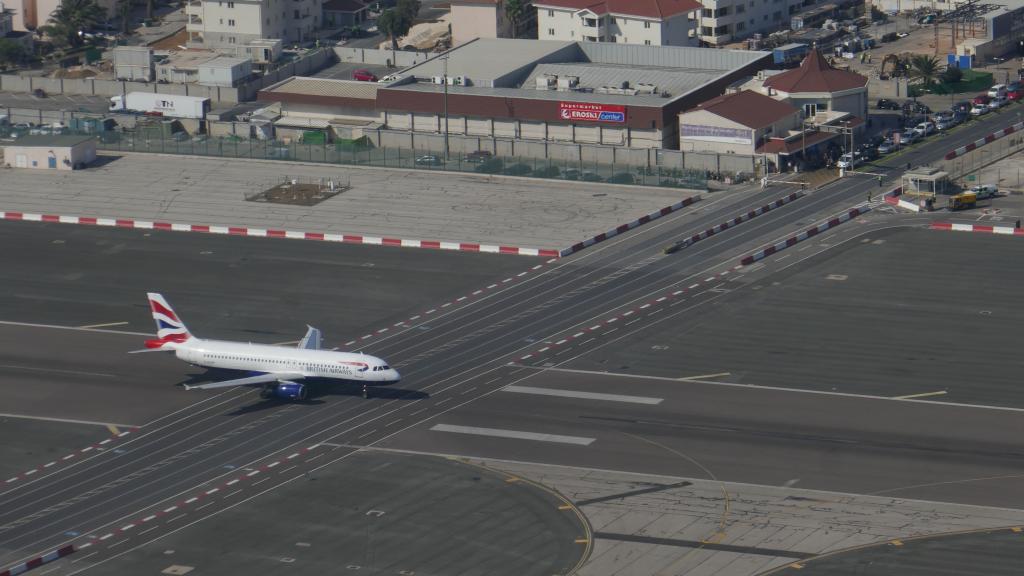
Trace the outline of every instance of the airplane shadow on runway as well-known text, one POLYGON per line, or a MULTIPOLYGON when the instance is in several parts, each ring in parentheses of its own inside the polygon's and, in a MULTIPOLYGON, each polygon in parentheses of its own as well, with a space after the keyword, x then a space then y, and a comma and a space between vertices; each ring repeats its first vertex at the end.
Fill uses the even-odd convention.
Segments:
MULTIPOLYGON (((304 381, 308 388, 307 400, 300 401, 276 398, 262 399, 240 408, 229 414, 240 415, 273 408, 287 404, 312 405, 321 405, 326 402, 321 398, 328 396, 350 396, 361 397, 363 393, 362 383, 342 381, 330 379, 311 378, 304 381)), ((420 391, 398 388, 385 385, 372 385, 367 387, 367 400, 416 400, 429 398, 429 394, 420 391)), ((240 372, 211 368, 199 373, 189 373, 187 379, 176 384, 178 386, 189 386, 243 377, 240 372)))

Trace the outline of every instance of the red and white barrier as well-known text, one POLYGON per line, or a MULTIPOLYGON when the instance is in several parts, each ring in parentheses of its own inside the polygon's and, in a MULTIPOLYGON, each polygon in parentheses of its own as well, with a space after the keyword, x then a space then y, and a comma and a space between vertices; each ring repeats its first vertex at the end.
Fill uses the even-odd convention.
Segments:
MULTIPOLYGON (((666 215, 688 206, 701 199, 700 195, 687 198, 677 203, 641 217, 629 223, 621 225, 609 231, 573 245, 558 252, 557 255, 563 257, 570 255, 585 248, 613 237, 666 215)), ((545 252, 542 256, 548 256, 545 252)))
POLYGON ((50 562, 69 555, 76 551, 73 545, 68 545, 61 548, 0 572, 0 576, 15 576, 21 574, 50 562))
POLYGON ((897 196, 885 196, 884 199, 886 203, 894 206, 908 210, 912 212, 920 212, 921 210, 920 206, 916 204, 903 200, 897 196))
POLYGON ((980 139, 949 152, 945 156, 945 160, 951 160, 1008 135, 1019 131, 1024 130, 1024 122, 1019 122, 996 132, 990 134, 980 139))
POLYGON ((407 247, 548 257, 559 257, 559 250, 543 249, 461 242, 450 242, 355 235, 267 229, 233 226, 222 226, 199 224, 187 224, 113 218, 35 214, 9 211, 5 212, 0 211, 0 220, 10 220, 105 226, 122 228, 206 233, 239 236, 298 239, 355 244, 365 244, 402 247, 407 247))
POLYGON ((852 209, 817 226, 811 228, 780 242, 762 249, 741 259, 741 265, 747 265, 751 264, 796 244, 801 241, 815 236, 869 211, 870 207, 865 206, 852 209))
POLYGON ((993 226, 974 224, 966 224, 946 222, 932 222, 929 227, 934 230, 946 230, 972 232, 1018 236, 1024 236, 1024 229, 1008 226, 993 226))
POLYGON ((773 209, 778 208, 799 198, 804 194, 801 192, 796 192, 766 205, 751 211, 699 233, 691 236, 690 240, 695 243, 743 222, 752 219, 773 209))

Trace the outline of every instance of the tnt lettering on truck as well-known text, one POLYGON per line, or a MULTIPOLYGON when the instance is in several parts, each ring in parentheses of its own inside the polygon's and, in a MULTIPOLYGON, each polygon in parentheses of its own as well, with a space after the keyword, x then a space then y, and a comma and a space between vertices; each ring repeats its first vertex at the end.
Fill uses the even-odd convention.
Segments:
POLYGON ((170 95, 144 92, 132 92, 124 96, 115 96, 110 98, 110 111, 117 111, 147 113, 159 113, 160 115, 181 118, 204 119, 210 108, 210 99, 203 97, 170 95))
POLYGON ((626 118, 626 107, 619 105, 613 105, 571 102, 559 102, 560 117, 564 120, 573 121, 582 121, 616 123, 624 123, 626 118))

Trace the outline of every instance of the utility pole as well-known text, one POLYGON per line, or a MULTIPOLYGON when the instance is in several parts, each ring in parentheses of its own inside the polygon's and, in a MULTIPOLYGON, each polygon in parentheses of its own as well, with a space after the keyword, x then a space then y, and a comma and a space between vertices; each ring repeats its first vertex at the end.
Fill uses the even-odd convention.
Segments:
POLYGON ((447 53, 442 56, 443 64, 443 77, 444 93, 443 102, 444 124, 444 157, 446 163, 450 160, 449 137, 448 110, 448 81, 447 68, 449 56, 447 53))

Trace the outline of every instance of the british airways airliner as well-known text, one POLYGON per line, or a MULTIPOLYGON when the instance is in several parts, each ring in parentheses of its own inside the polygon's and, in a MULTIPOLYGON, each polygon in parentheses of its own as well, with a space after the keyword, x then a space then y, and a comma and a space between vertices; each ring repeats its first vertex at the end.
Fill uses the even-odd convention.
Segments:
POLYGON ((321 332, 311 326, 296 348, 195 338, 161 294, 148 292, 150 308, 158 329, 157 339, 145 341, 146 351, 173 351, 178 358, 191 364, 204 367, 248 372, 256 375, 219 382, 185 386, 188 390, 263 385, 261 397, 305 400, 308 395, 307 385, 297 381, 312 378, 336 379, 363 383, 364 397, 367 384, 385 384, 399 382, 400 374, 380 358, 360 353, 350 353, 321 349, 321 332))

